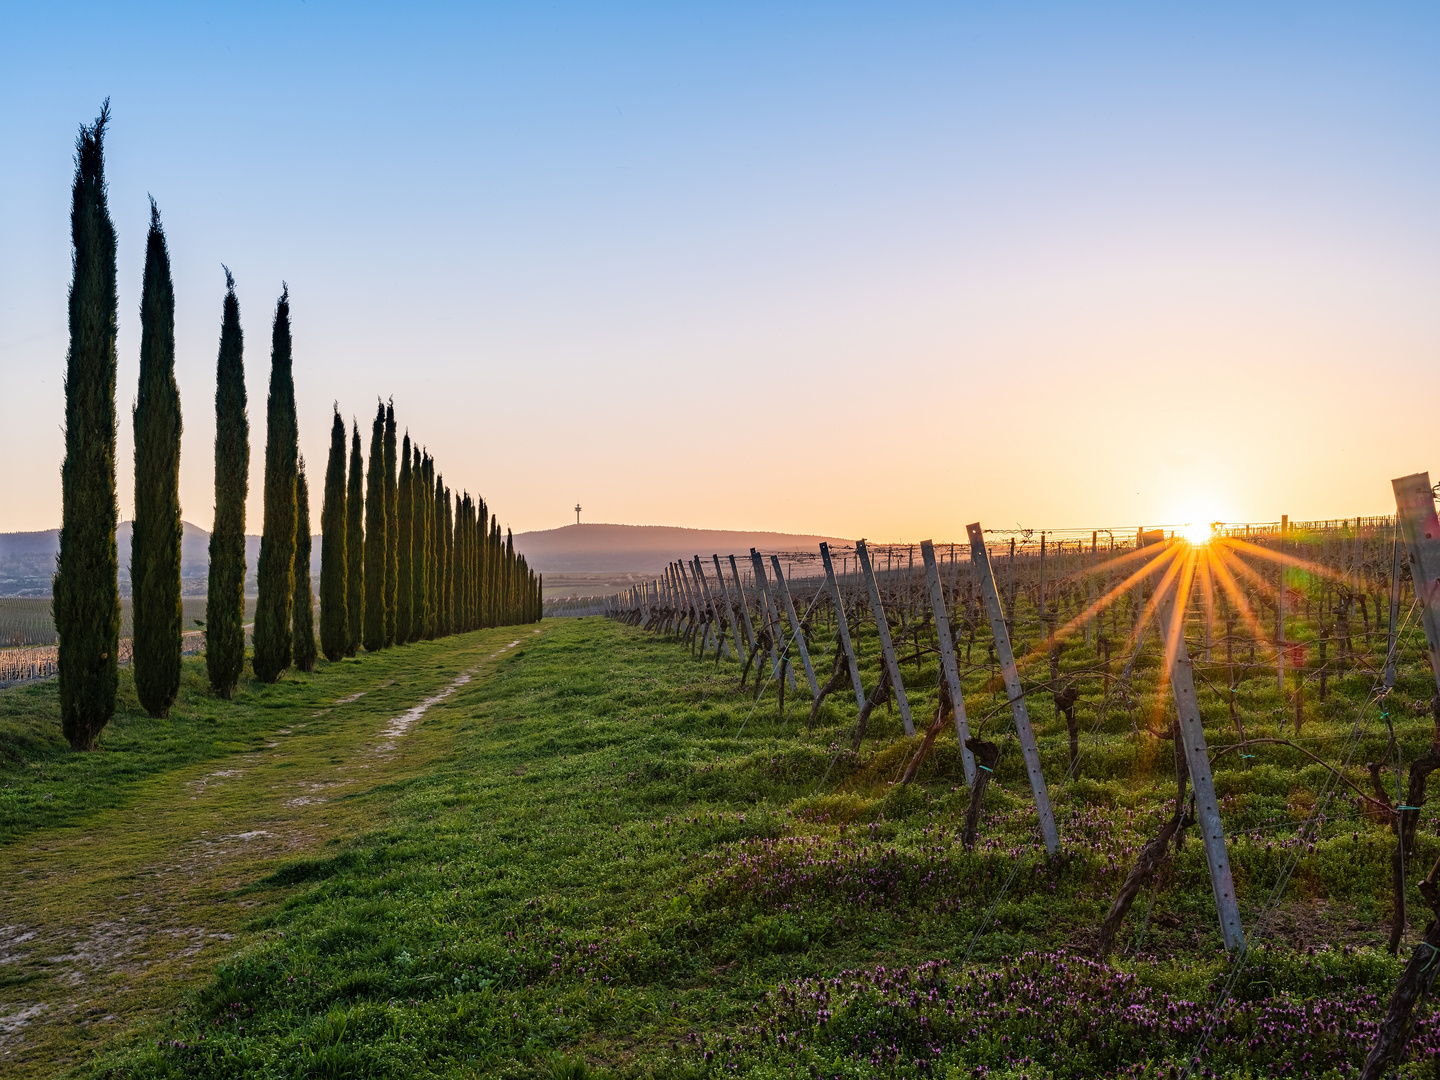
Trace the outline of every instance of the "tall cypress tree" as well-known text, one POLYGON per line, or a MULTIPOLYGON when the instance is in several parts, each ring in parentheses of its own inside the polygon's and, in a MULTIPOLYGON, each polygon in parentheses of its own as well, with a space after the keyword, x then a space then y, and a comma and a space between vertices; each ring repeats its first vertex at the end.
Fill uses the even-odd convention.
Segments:
POLYGON ((396 427, 392 398, 386 405, 384 436, 384 473, 386 520, 386 546, 384 592, 385 631, 383 644, 388 647, 396 643, 396 631, 398 572, 398 501, 396 427))
POLYGON ((441 593, 442 633, 448 635, 454 632, 454 539, 451 492, 447 486, 443 491, 442 512, 443 517, 442 530, 442 549, 443 573, 441 593))
POLYGON ((515 599, 518 592, 517 569, 515 565, 513 534, 511 529, 507 527, 506 532, 505 564, 506 570, 506 625, 512 625, 517 621, 515 610, 515 599))
POLYGON ((258 565, 258 596, 254 627, 253 670, 261 682, 276 682, 291 660, 297 513, 298 432, 293 384, 288 285, 278 302, 273 326, 271 375, 267 405, 267 433, 264 486, 264 519, 258 565))
POLYGON ((401 644, 410 642, 413 605, 412 563, 413 507, 411 484, 412 472, 410 439, 407 431, 402 441, 397 489, 397 539, 396 642, 401 644))
POLYGON ((345 655, 348 638, 346 513, 346 431, 336 403, 334 409, 331 444, 327 463, 321 519, 320 641, 324 656, 333 663, 345 655))
POLYGON ((132 416, 135 439, 135 517, 133 521, 131 563, 133 636, 132 651, 136 690, 140 703, 152 717, 166 718, 179 690, 183 620, 181 597, 181 549, 182 529, 178 488, 182 423, 178 387, 175 377, 174 294, 167 247, 156 202, 152 199, 140 312, 141 344, 139 387, 132 416))
POLYGON ((364 557, 365 563, 365 610, 362 640, 366 651, 376 651, 383 647, 385 638, 384 596, 387 530, 383 443, 384 435, 384 407, 381 403, 373 422, 366 482, 364 557))
POLYGON ((208 678, 213 692, 222 699, 231 700, 243 670, 245 647, 244 616, 245 544, 245 505, 248 494, 249 434, 243 363, 243 338, 232 274, 224 267, 227 289, 223 307, 222 324, 216 370, 215 513, 209 544, 209 574, 206 606, 205 649, 208 678))
POLYGON ((429 511, 430 520, 429 573, 427 604, 427 639, 433 639, 441 635, 441 613, 440 600, 443 581, 442 537, 443 519, 441 500, 443 492, 443 481, 435 471, 433 458, 429 463, 427 488, 431 491, 429 511))
POLYGON ((302 454, 298 460, 297 483, 297 537, 296 541, 292 655, 294 667, 308 673, 314 669, 316 658, 313 609, 314 605, 311 572, 312 542, 307 481, 304 458, 302 454))
POLYGON ((74 749, 90 749, 114 712, 117 689, 120 610, 118 579, 116 476, 116 237, 107 206, 103 164, 103 137, 109 118, 108 98, 96 122, 79 132, 72 195, 73 280, 69 298, 69 348, 66 371, 65 459, 62 468, 62 524, 52 606, 58 637, 59 694, 62 730, 74 749))
POLYGON ((364 561, 364 529, 363 464, 358 424, 352 420, 352 435, 347 486, 346 521, 348 635, 346 645, 346 655, 352 657, 357 654, 363 635, 365 598, 364 561))
POLYGON ((419 448, 415 447, 411 482, 412 486, 412 590, 413 596, 410 640, 417 641, 426 637, 428 581, 429 516, 427 510, 429 500, 426 476, 426 463, 428 459, 419 448))

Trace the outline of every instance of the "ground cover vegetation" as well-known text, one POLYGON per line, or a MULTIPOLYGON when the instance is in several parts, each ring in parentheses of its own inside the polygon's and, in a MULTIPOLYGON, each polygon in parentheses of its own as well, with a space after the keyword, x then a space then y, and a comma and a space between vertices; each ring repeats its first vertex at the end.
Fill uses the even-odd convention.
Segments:
POLYGON ((416 705, 444 695, 463 671, 479 679, 504 658, 516 632, 502 629, 333 664, 320 661, 314 674, 291 674, 277 684, 263 684, 245 672, 230 702, 212 694, 202 659, 184 661, 180 690, 168 720, 151 719, 138 701, 131 668, 121 668, 116 714, 97 753, 74 754, 59 733, 56 682, 37 683, 0 692, 0 1075, 53 1075, 89 1058, 102 1038, 174 1005, 182 988, 207 972, 244 926, 287 891, 248 889, 285 859, 323 851, 328 840, 366 829, 408 779, 449 755, 454 726, 441 710, 420 725, 416 705))
MULTIPOLYGON (((1157 639, 1131 659, 1120 646, 1147 602, 1131 590, 1056 656, 1045 624, 1086 605, 1084 584, 1053 578, 1043 607, 1020 572, 1009 613, 1063 846, 1059 858, 1044 855, 1024 766, 1004 723, 1010 706, 991 674, 985 624, 950 583, 971 730, 1000 746, 973 844, 962 842, 971 803, 953 730, 904 738, 898 714, 880 700, 857 747, 854 701, 831 695, 810 718, 806 693, 780 708, 772 666, 741 692, 737 663, 675 635, 597 619, 548 621, 494 677, 463 686, 442 708, 459 723, 451 755, 411 781, 369 833, 269 874, 257 892, 285 897, 172 1018, 91 1065, 105 1076, 587 1076, 1019 1076, 1178 1075, 1194 1061, 1192 1076, 1356 1075, 1424 916, 1394 903, 1395 824, 1415 820, 1411 860, 1423 869, 1440 854, 1432 809, 1409 810, 1385 793, 1436 743, 1432 685, 1409 594, 1402 598, 1394 687, 1381 696, 1387 625, 1336 626, 1336 610, 1358 611, 1358 595, 1329 574, 1291 571, 1288 679, 1281 688, 1272 654, 1240 619, 1206 643, 1199 604, 1188 624, 1231 864, 1250 946, 1242 969, 1224 955, 1202 847, 1194 835, 1168 845, 1107 956, 1097 956, 1097 931, 1144 850, 1172 816, 1177 777, 1157 639), (1390 951, 1396 911, 1403 941, 1390 951)), ((906 574, 882 572, 915 716, 935 716, 943 695, 932 630, 900 618, 906 574)), ((1421 1001, 1400 1074, 1428 1075, 1440 1043, 1432 1002, 1421 1001)), ((810 583, 792 581, 823 674, 832 629, 810 583)), ((882 682, 875 624, 852 612, 855 651, 867 688, 882 682)))

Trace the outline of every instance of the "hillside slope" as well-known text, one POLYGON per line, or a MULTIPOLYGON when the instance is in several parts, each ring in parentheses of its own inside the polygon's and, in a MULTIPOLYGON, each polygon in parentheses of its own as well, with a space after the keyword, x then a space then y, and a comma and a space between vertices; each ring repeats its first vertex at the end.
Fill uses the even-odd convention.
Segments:
POLYGON ((658 572, 673 560, 713 554, 747 554, 751 546, 766 552, 805 550, 813 552, 822 540, 849 545, 849 540, 816 535, 754 531, 708 530, 666 526, 598 524, 569 525, 562 528, 516 534, 516 546, 532 568, 545 573, 564 571, 607 571, 658 572))

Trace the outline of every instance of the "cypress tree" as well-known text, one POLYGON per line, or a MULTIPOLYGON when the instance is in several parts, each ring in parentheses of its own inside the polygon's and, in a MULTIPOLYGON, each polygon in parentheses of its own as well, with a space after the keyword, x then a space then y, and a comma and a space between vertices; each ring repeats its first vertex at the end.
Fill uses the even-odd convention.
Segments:
POLYGON ((506 532, 505 558, 506 576, 506 625, 512 625, 517 621, 515 610, 515 599, 518 593, 518 576, 515 562, 513 536, 512 530, 507 527, 506 532))
POLYGON ((449 635, 454 630, 453 609, 453 522, 450 490, 442 484, 443 490, 441 510, 441 559, 442 567, 439 630, 440 635, 449 635))
POLYGON ((321 567, 320 596, 321 618, 320 631, 321 647, 327 659, 334 663, 345 655, 348 642, 346 511, 346 431, 336 403, 334 408, 331 444, 327 461, 321 519, 321 567))
POLYGON ((386 407, 384 434, 384 471, 386 522, 386 546, 384 592, 385 631, 384 644, 389 647, 396 643, 398 570, 398 504, 396 426, 392 398, 386 407))
POLYGON ((478 505, 476 542, 477 542, 478 589, 477 604, 477 627, 483 628, 488 626, 487 592, 489 577, 488 561, 489 543, 489 518, 487 504, 480 498, 478 505))
POLYGON ((427 509, 429 502, 425 468, 426 458, 419 448, 415 447, 411 481, 413 518, 412 525, 412 618, 410 641, 418 641, 425 637, 426 616, 428 589, 428 516, 427 509))
POLYGON ((363 465, 358 424, 352 420, 352 434, 346 503, 347 597, 348 631, 345 655, 352 657, 357 654, 363 636, 365 592, 364 588, 363 465))
POLYGON ((62 729, 73 749, 90 749, 114 711, 117 688, 120 615, 118 579, 116 476, 116 237, 107 207, 103 165, 103 137, 109 118, 108 98, 96 122, 79 132, 72 195, 73 278, 69 299, 69 347, 66 372, 65 458, 62 467, 62 524, 52 606, 58 637, 59 694, 62 729))
POLYGON ((152 197, 140 311, 141 339, 139 387, 132 415, 135 439, 135 515, 132 531, 131 568, 134 678, 139 701, 151 717, 166 718, 179 690, 183 625, 181 597, 181 516, 178 490, 182 423, 178 387, 175 377, 174 296, 167 247, 158 209, 152 197))
POLYGON ((226 287, 216 371, 215 514, 210 538, 205 641, 207 672, 212 691, 222 699, 231 700, 243 670, 245 647, 244 616, 245 541, 245 505, 248 494, 249 434, 243 363, 243 340, 232 274, 225 268, 226 287))
POLYGON ((365 610, 362 640, 366 651, 376 651, 383 647, 385 638, 385 620, 384 599, 387 528, 383 446, 385 421, 384 406, 380 403, 372 428, 366 483, 364 554, 365 568, 365 610))
POLYGON ((294 666, 300 671, 309 672, 314 670, 316 655, 313 608, 314 602, 311 573, 312 542, 307 479, 303 455, 298 459, 297 482, 297 531, 295 561, 295 577, 292 656, 294 666))
POLYGON ((258 596, 254 627, 254 651, 252 664, 256 677, 263 682, 276 682, 291 660, 296 540, 298 437, 292 369, 291 339, 287 285, 278 302, 273 326, 271 375, 267 405, 267 433, 264 486, 264 519, 258 565, 258 596))
POLYGON ((497 515, 492 515, 489 547, 490 575, 489 619, 487 625, 493 627, 503 625, 501 602, 503 582, 503 544, 497 515))
POLYGON ((403 439, 400 454, 400 466, 397 487, 397 537, 396 642, 401 644, 410 642, 413 605, 413 577, 412 554, 413 519, 411 446, 408 430, 403 439))
POLYGON ((429 515, 430 519, 429 572, 429 587, 427 599, 427 639, 433 639, 441 635, 441 608, 440 603, 443 574, 442 540, 443 514, 441 510, 441 500, 443 493, 443 480, 435 472, 433 458, 429 464, 429 483, 427 487, 433 489, 430 499, 429 515))

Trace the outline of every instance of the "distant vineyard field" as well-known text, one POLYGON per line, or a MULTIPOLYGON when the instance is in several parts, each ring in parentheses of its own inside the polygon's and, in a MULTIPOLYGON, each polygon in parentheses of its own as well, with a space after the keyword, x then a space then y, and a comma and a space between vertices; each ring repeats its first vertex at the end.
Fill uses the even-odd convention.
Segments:
MULTIPOLYGON (((14 648, 57 644, 57 638, 51 612, 51 599, 47 597, 19 597, 15 598, 0 598, 0 647, 14 648)), ((184 628, 187 632, 199 629, 198 621, 205 618, 206 597, 183 597, 184 628)), ((122 616, 121 637, 130 637, 132 632, 131 599, 122 597, 122 616)), ((245 619, 247 623, 253 620, 256 598, 247 597, 245 603, 245 619)))

